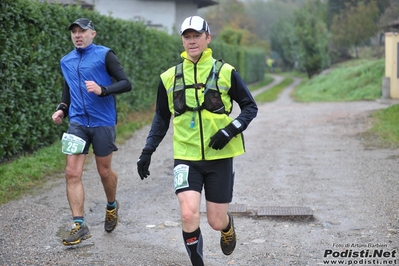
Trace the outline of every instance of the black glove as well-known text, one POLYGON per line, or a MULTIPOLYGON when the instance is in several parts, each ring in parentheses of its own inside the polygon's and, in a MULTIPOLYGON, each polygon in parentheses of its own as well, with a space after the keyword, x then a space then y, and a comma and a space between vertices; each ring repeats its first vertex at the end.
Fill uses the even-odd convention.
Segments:
POLYGON ((142 153, 139 158, 137 162, 137 170, 139 175, 141 179, 142 180, 148 176, 150 175, 149 168, 151 160, 152 152, 148 150, 144 149, 143 149, 142 153))
POLYGON ((232 138, 241 132, 241 123, 240 123, 236 120, 234 120, 234 121, 224 128, 218 131, 212 136, 210 140, 209 147, 210 147, 216 150, 220 150, 225 147, 225 146, 231 139, 232 138), (237 123, 239 124, 239 128, 236 127, 237 123))

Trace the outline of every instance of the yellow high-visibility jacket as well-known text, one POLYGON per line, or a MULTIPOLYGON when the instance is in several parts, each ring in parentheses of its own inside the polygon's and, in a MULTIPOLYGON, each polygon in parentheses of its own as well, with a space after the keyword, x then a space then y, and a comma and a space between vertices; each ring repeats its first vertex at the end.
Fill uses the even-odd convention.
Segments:
MULTIPOLYGON (((231 86, 231 77, 234 67, 226 63, 221 68, 217 79, 208 89, 204 86, 188 86, 195 84, 207 84, 207 80, 210 73, 214 66, 215 60, 212 56, 212 52, 209 48, 201 54, 203 55, 196 64, 189 60, 183 60, 183 73, 185 88, 183 88, 183 84, 175 84, 176 66, 170 68, 160 75, 162 82, 167 92, 169 109, 171 113, 175 115, 173 119, 173 138, 174 158, 179 159, 196 161, 201 160, 214 160, 233 157, 244 153, 245 150, 243 137, 241 133, 231 139, 229 143, 221 150, 216 150, 208 147, 210 139, 218 130, 227 126, 234 119, 228 116, 232 109, 232 100, 228 93, 231 86), (207 110, 207 108, 198 108, 204 104, 205 98, 213 94, 218 94, 217 86, 219 88, 220 96, 224 106, 224 113, 218 113, 213 110, 207 110), (179 104, 183 102, 185 106, 180 106, 176 108, 175 104, 179 104), (181 113, 176 111, 184 111, 181 113)), ((185 51, 181 55, 183 59, 188 57, 185 51)), ((208 102, 218 98, 209 97, 208 102)))

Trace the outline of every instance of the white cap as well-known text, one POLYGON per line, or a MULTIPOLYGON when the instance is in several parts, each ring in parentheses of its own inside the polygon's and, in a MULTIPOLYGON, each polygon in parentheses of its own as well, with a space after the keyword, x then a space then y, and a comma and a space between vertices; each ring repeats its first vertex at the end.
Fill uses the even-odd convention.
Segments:
POLYGON ((210 29, 208 23, 202 18, 198 16, 190 16, 192 17, 187 17, 183 22, 181 26, 180 34, 182 35, 186 30, 191 29, 196 31, 200 33, 206 32, 210 33, 210 29))

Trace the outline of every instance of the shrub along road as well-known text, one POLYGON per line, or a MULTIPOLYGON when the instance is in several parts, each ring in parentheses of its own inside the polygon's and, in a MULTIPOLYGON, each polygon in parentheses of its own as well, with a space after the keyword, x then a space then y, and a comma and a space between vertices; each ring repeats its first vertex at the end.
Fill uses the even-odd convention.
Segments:
MULTIPOLYGON (((206 265, 326 265, 334 260, 339 260, 359 264, 360 260, 375 260, 397 263, 399 216, 398 188, 399 150, 378 148, 365 141, 361 134, 371 126, 370 115, 372 111, 388 107, 391 102, 371 101, 336 103, 294 103, 288 95, 298 80, 291 86, 286 88, 276 102, 259 104, 259 114, 245 133, 247 154, 235 158, 236 176, 233 204, 245 204, 250 212, 234 215, 238 241, 236 249, 231 256, 223 256, 219 246, 219 233, 212 230, 206 222, 206 215, 202 214, 201 228, 204 238, 204 253, 206 265), (312 210, 314 216, 256 217, 256 211, 262 207, 306 207, 312 210)), ((83 177, 86 193, 86 220, 94 236, 75 247, 64 247, 60 241, 66 234, 71 221, 69 208, 65 194, 64 178, 54 178, 46 184, 45 188, 36 190, 33 194, 0 206, 1 235, 0 265, 190 265, 182 241, 178 203, 173 191, 171 130, 153 156, 150 177, 141 182, 136 172, 136 161, 143 146, 149 127, 147 126, 138 132, 114 154, 114 168, 119 175, 118 198, 120 202, 120 223, 113 233, 107 234, 103 228, 105 198, 92 156, 88 158, 83 177)), ((376 261, 367 265, 376 265, 376 261)))

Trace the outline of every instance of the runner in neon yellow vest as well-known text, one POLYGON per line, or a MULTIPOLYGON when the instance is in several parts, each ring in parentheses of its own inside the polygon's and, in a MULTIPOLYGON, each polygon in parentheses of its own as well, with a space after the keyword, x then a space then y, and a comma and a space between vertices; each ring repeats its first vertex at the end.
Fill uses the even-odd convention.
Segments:
POLYGON ((234 251, 236 244, 236 234, 234 229, 233 216, 228 212, 229 204, 232 200, 233 194, 234 176, 233 157, 245 153, 244 140, 242 133, 256 116, 258 108, 250 92, 240 76, 233 66, 213 58, 212 51, 208 46, 211 40, 211 33, 208 23, 202 18, 198 16, 192 16, 185 19, 181 26, 182 41, 185 51, 181 53, 182 63, 170 68, 160 75, 155 115, 152 124, 146 143, 137 163, 138 173, 142 180, 150 175, 149 168, 152 155, 168 131, 170 121, 173 116, 174 180, 174 189, 180 203, 183 239, 192 265, 204 265, 203 248, 203 241, 200 226, 200 205, 202 188, 205 192, 207 220, 209 224, 213 229, 221 232, 220 245, 223 253, 228 256, 234 251), (241 110, 238 116, 233 118, 229 116, 233 106, 233 101, 237 102, 241 110))

